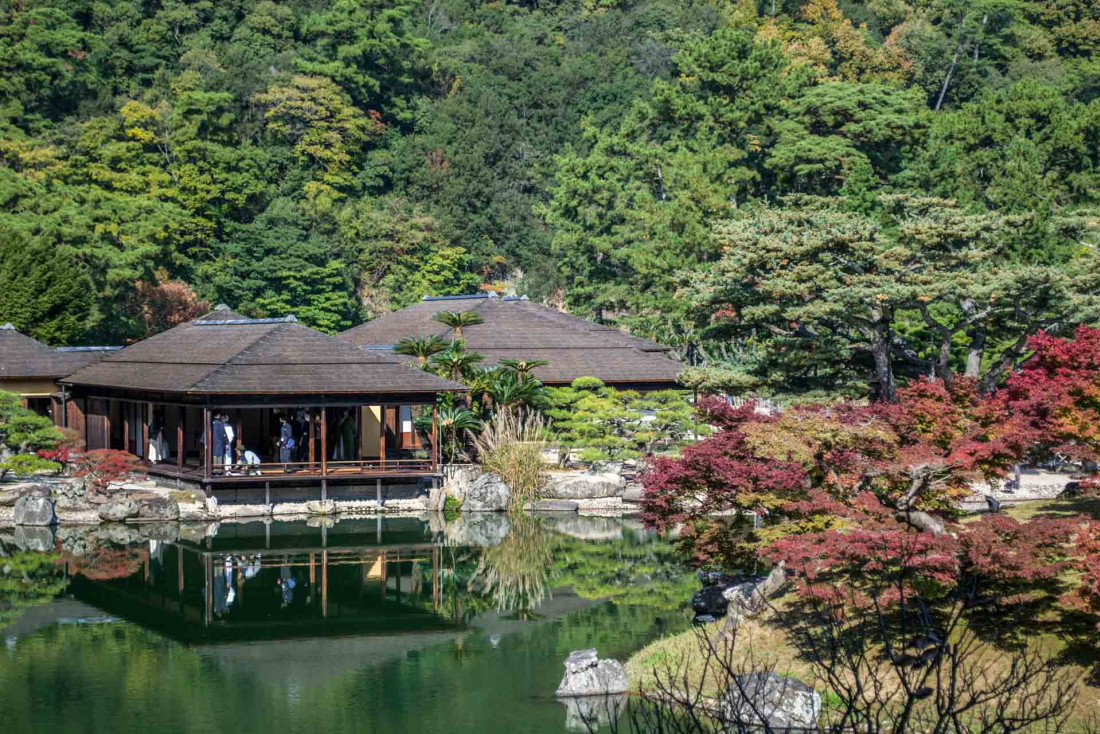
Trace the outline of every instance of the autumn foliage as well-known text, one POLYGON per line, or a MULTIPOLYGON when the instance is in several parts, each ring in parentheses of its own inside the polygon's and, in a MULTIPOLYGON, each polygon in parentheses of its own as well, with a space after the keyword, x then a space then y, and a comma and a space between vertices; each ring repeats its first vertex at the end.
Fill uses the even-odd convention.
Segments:
POLYGON ((911 592, 926 600, 939 594, 970 594, 968 604, 1034 617, 1044 605, 1066 598, 1094 613, 1100 613, 1100 543, 1097 523, 1039 518, 1023 524, 1001 514, 962 524, 956 510, 957 501, 976 492, 979 482, 1003 479, 1017 462, 1059 454, 1080 459, 1094 458, 1100 437, 1100 329, 1080 328, 1072 341, 1039 335, 1032 340, 1033 356, 993 395, 982 394, 973 379, 958 377, 948 386, 937 380, 917 380, 899 390, 897 403, 811 404, 768 415, 750 404, 736 409, 713 397, 699 404, 700 415, 717 429, 712 437, 685 449, 679 458, 657 458, 644 478, 643 519, 657 529, 681 528, 681 541, 700 565, 743 568, 755 558, 787 564, 802 591, 826 600, 842 578, 846 589, 873 584, 877 602, 903 599, 911 592), (1069 568, 1076 568, 1081 581, 1077 589, 1066 589, 1069 568), (762 528, 743 521, 746 512, 763 517, 762 528))
POLYGON ((75 462, 73 475, 84 479, 86 487, 106 494, 112 484, 141 471, 141 461, 138 457, 123 451, 108 449, 96 449, 82 454, 75 462))

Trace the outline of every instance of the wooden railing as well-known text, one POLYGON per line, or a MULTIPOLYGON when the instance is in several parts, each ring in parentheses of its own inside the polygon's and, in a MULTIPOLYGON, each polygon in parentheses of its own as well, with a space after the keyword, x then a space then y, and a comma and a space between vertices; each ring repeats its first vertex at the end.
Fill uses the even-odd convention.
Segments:
MULTIPOLYGON (((429 474, 435 470, 431 459, 400 459, 388 458, 384 460, 375 459, 328 461, 324 465, 319 461, 265 462, 254 464, 213 465, 211 479, 219 479, 225 477, 262 477, 287 476, 331 478, 384 473, 429 474)), ((201 477, 204 473, 201 466, 186 465, 179 467, 173 463, 149 465, 148 471, 157 474, 176 476, 201 477)))

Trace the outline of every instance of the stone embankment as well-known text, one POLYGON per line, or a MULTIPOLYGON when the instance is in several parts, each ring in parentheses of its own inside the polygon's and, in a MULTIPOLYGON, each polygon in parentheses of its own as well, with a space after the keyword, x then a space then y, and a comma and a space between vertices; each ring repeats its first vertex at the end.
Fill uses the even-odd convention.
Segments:
MULTIPOLYGON (((325 517, 412 514, 443 511, 448 497, 456 498, 464 514, 503 512, 510 508, 512 494, 506 483, 493 474, 471 467, 454 470, 441 489, 425 490, 397 498, 385 498, 380 504, 373 496, 264 503, 219 500, 194 491, 165 489, 150 481, 132 481, 110 486, 106 491, 89 488, 75 478, 33 477, 0 485, 0 524, 33 527, 111 523, 212 522, 229 520, 321 518, 325 517)), ((524 508, 537 513, 566 513, 615 517, 637 513, 640 488, 626 480, 622 464, 593 469, 550 473, 540 500, 524 508)))

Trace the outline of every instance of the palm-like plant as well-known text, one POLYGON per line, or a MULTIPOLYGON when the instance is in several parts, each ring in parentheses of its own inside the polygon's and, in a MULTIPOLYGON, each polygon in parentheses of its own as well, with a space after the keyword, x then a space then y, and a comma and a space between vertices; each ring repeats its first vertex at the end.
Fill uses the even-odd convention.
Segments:
POLYGON ((541 382, 534 378, 526 379, 514 372, 501 370, 488 392, 495 406, 499 408, 516 408, 537 403, 544 393, 544 388, 541 382))
POLYGON ((483 355, 466 350, 465 343, 461 341, 457 341, 444 351, 433 355, 430 359, 430 365, 435 372, 440 375, 456 381, 461 381, 471 375, 476 364, 484 360, 483 355))
MULTIPOLYGON (((453 463, 464 455, 463 448, 465 444, 464 435, 469 432, 477 433, 483 430, 484 424, 473 412, 461 404, 449 400, 440 404, 438 410, 438 417, 444 455, 449 463, 453 463)), ((432 415, 428 414, 419 417, 414 420, 414 425, 425 435, 430 435, 432 415)))
POLYGON ((401 355, 414 356, 417 360, 419 365, 423 367, 429 358, 445 350, 448 346, 443 339, 435 335, 427 336, 419 335, 415 337, 406 337, 397 342, 394 348, 394 352, 401 355))
POLYGON ((452 339, 457 341, 462 338, 462 329, 468 327, 484 323, 484 319, 478 313, 470 311, 462 312, 446 311, 436 313, 432 316, 433 320, 443 324, 451 328, 453 332, 452 339))
POLYGON ((536 368, 551 364, 546 360, 525 360, 503 359, 498 362, 501 366, 514 372, 519 376, 521 382, 526 382, 532 377, 531 372, 536 368))

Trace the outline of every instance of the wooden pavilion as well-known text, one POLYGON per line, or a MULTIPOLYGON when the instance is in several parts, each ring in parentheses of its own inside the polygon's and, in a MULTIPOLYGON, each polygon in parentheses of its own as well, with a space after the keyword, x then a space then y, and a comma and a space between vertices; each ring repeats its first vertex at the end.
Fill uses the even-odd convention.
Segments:
POLYGON ((582 319, 530 301, 525 297, 497 297, 495 293, 465 296, 426 297, 417 303, 341 333, 339 337, 351 343, 378 351, 392 349, 402 338, 434 335, 449 339, 452 330, 432 317, 442 311, 472 312, 482 317, 484 323, 462 328, 468 350, 485 355, 486 364, 494 364, 503 359, 528 360, 546 360, 548 364, 535 369, 532 373, 546 385, 567 385, 579 377, 597 377, 610 386, 625 389, 651 390, 677 388, 677 377, 683 366, 672 354, 669 348, 651 341, 629 335, 611 327, 582 319))
POLYGON ((392 354, 364 350, 298 323, 294 317, 249 320, 221 305, 211 313, 113 353, 60 381, 82 408, 80 422, 88 450, 106 448, 124 450, 146 460, 151 477, 210 490, 246 486, 320 486, 323 498, 330 481, 349 485, 365 479, 435 479, 440 474, 435 403, 438 393, 464 390, 461 385, 408 366, 392 354), (213 454, 212 431, 219 416, 225 416, 233 434, 230 462, 213 454), (286 461, 279 451, 280 430, 285 419, 297 443, 286 461), (431 413, 431 433, 422 436, 412 427, 415 417, 431 413), (247 464, 242 461, 245 450, 255 454, 260 463, 247 464))
POLYGON ((58 380, 97 361, 111 352, 117 351, 119 347, 69 347, 53 348, 19 332, 11 323, 0 325, 0 389, 19 395, 24 406, 43 416, 52 417, 56 426, 65 427, 73 415, 74 406, 68 403, 66 394, 57 385, 58 380))

